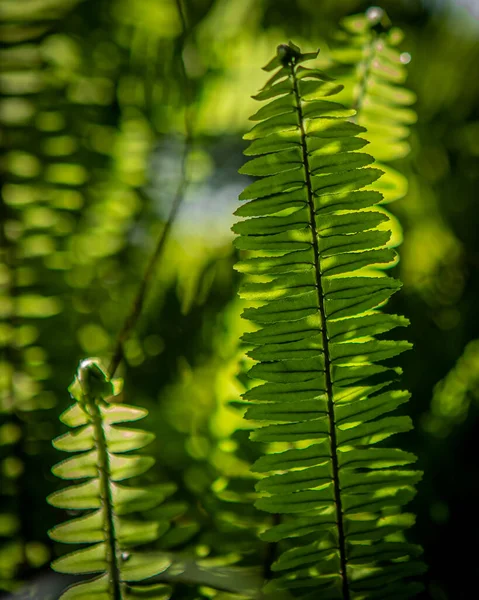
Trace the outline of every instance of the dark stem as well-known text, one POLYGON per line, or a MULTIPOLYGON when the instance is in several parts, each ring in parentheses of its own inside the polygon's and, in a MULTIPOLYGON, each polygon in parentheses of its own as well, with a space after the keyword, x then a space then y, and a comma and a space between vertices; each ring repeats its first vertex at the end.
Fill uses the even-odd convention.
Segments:
POLYGON ((106 439, 101 412, 98 403, 95 399, 88 398, 87 402, 93 423, 96 446, 98 454, 98 470, 100 485, 100 496, 103 509, 105 511, 104 526, 106 549, 106 553, 107 571, 109 579, 110 589, 112 593, 112 600, 123 600, 121 585, 120 560, 121 553, 117 543, 117 536, 115 526, 113 503, 113 496, 111 484, 110 462, 106 439))
POLYGON ((294 63, 291 63, 291 74, 300 130, 302 155, 304 167, 308 201, 310 223, 312 234, 317 297, 321 321, 321 333, 325 364, 325 376, 328 412, 334 492, 336 511, 336 519, 338 530, 338 539, 340 558, 340 572, 342 579, 343 600, 350 600, 349 584, 347 573, 346 545, 344 527, 338 462, 336 430, 334 408, 333 389, 331 371, 331 358, 329 348, 329 340, 327 328, 327 316, 325 304, 318 240, 319 234, 316 227, 315 209, 307 144, 307 136, 304 126, 304 120, 300 96, 294 63))
POLYGON ((181 160, 180 180, 166 223, 162 230, 153 253, 150 258, 142 280, 129 312, 118 335, 111 361, 108 368, 108 375, 110 379, 114 377, 116 371, 124 356, 123 345, 129 338, 141 314, 153 277, 156 267, 161 257, 172 227, 184 198, 188 182, 186 176, 188 154, 193 137, 193 111, 192 93, 188 76, 181 52, 188 32, 186 18, 180 0, 175 0, 182 24, 182 33, 180 37, 179 62, 179 68, 183 82, 183 89, 185 100, 185 115, 184 119, 185 137, 181 160))

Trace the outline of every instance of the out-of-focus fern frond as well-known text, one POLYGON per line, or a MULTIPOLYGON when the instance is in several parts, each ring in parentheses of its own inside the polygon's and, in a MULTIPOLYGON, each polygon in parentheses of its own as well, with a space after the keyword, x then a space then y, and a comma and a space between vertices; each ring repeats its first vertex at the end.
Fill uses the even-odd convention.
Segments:
MULTIPOLYGON (((405 286, 422 296, 427 303, 435 309, 437 322, 441 323, 441 308, 453 305, 462 294, 464 282, 463 249, 461 242, 442 214, 434 190, 424 177, 420 177, 409 166, 411 161, 405 160, 411 151, 409 138, 417 116, 413 108, 417 95, 406 86, 407 73, 411 55, 400 50, 404 36, 403 32, 391 22, 383 9, 373 6, 365 13, 343 18, 340 31, 336 35, 331 54, 334 62, 330 71, 346 85, 337 98, 358 110, 354 120, 368 129, 363 136, 371 142, 367 149, 379 162, 384 175, 372 186, 383 194, 385 203, 404 197, 410 186, 411 193, 397 209, 408 230, 408 238, 403 248, 401 273, 405 286), (404 176, 409 169, 408 178, 404 176)), ((393 219, 395 233, 390 245, 396 246, 402 239, 402 230, 398 221, 393 219)), ((444 155, 441 161, 447 161, 444 155)))
POLYGON ((387 164, 404 157, 411 151, 408 140, 411 125, 416 122, 416 114, 410 107, 415 101, 415 94, 404 86, 407 75, 407 65, 411 59, 410 55, 397 49, 404 36, 397 27, 393 27, 386 13, 380 8, 372 7, 366 13, 344 18, 341 24, 342 30, 336 35, 335 44, 332 50, 332 57, 335 63, 330 71, 341 80, 345 87, 338 96, 338 100, 357 110, 353 120, 368 130, 363 136, 371 143, 367 150, 376 158, 385 174, 374 186, 385 196, 383 202, 389 202, 404 196, 407 190, 407 179, 401 174, 387 164))
POLYGON ((20 579, 48 559, 48 552, 42 543, 31 543, 32 525, 29 515, 36 512, 27 495, 25 480, 30 475, 31 455, 25 447, 35 439, 31 425, 36 417, 27 416, 33 411, 51 407, 55 402, 54 394, 43 385, 50 375, 47 355, 41 341, 41 330, 46 318, 56 315, 60 309, 60 303, 51 289, 55 289, 54 274, 61 261, 62 238, 70 231, 70 222, 58 193, 56 177, 67 149, 75 145, 74 140, 59 133, 62 120, 51 101, 56 92, 49 49, 57 37, 52 31, 76 4, 78 0, 42 0, 21 2, 6 0, 0 4, 0 125, 2 129, 0 173, 2 181, 0 196, 0 436, 2 467, 1 491, 5 512, 1 517, 0 537, 8 539, 0 550, 0 588, 13 589, 16 578, 20 579))
POLYGON ((455 428, 462 424, 467 418, 471 404, 479 399, 479 339, 469 342, 453 369, 435 386, 429 413, 425 415, 423 423, 425 429, 433 435, 440 438, 444 438, 451 434, 455 428))
POLYGON ((152 442, 154 435, 146 431, 117 426, 144 418, 147 410, 109 401, 116 398, 121 391, 120 380, 109 380, 97 361, 88 359, 81 362, 75 381, 69 388, 76 401, 60 418, 72 430, 53 441, 57 449, 78 454, 57 464, 53 469, 55 476, 68 480, 81 480, 82 482, 52 494, 48 499, 51 505, 69 510, 89 511, 84 515, 55 527, 48 533, 53 540, 70 544, 90 544, 54 561, 52 567, 58 572, 80 575, 100 573, 97 577, 71 587, 61 596, 65 600, 81 598, 120 600, 131 600, 144 597, 169 598, 169 587, 161 584, 147 587, 148 579, 165 571, 171 564, 171 559, 163 552, 153 552, 139 554, 130 550, 135 546, 156 541, 169 527, 169 521, 150 521, 130 516, 155 507, 174 491, 174 486, 160 484, 143 487, 124 485, 123 482, 145 473, 154 463, 153 457, 132 453, 152 442))

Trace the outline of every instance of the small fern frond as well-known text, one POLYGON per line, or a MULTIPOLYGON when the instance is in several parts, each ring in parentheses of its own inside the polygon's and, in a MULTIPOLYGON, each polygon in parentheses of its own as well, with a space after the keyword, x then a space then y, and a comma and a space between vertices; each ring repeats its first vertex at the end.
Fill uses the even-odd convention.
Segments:
POLYGON ((303 62, 315 58, 317 53, 303 54, 293 43, 279 46, 277 55, 264 70, 278 69, 255 98, 270 101, 251 118, 258 123, 244 137, 252 142, 244 154, 257 157, 247 162, 240 172, 260 177, 243 191, 239 199, 247 201, 235 213, 246 218, 234 226, 237 248, 253 252, 236 266, 249 277, 239 293, 254 304, 242 314, 258 326, 258 330, 244 335, 243 340, 254 347, 248 355, 257 361, 248 374, 264 382, 242 395, 249 405, 245 418, 268 423, 255 429, 251 439, 275 445, 253 465, 253 470, 266 475, 256 486, 262 497, 256 502, 259 509, 281 516, 282 522, 263 532, 264 541, 282 543, 284 551, 271 568, 280 576, 268 584, 267 590, 293 589, 296 597, 351 600, 412 598, 421 586, 410 578, 423 571, 419 548, 404 541, 402 532, 413 523, 413 515, 401 513, 401 507, 415 495, 414 485, 422 473, 402 467, 416 461, 414 454, 382 446, 381 442, 412 427, 409 417, 388 415, 408 400, 409 392, 390 389, 401 370, 381 364, 411 347, 404 341, 388 341, 376 336, 408 323, 403 317, 385 314, 378 310, 400 286, 399 282, 376 271, 376 276, 364 276, 365 268, 394 261, 395 252, 385 246, 390 236, 385 215, 373 208, 383 197, 369 186, 381 176, 370 155, 358 152, 368 142, 357 136, 366 130, 349 120, 355 112, 325 98, 340 91, 342 87, 318 70, 305 68, 303 62))
POLYGON ((454 366, 441 381, 435 385, 429 412, 425 415, 424 426, 426 431, 436 437, 443 439, 447 437, 457 428, 465 422, 470 414, 471 405, 479 401, 479 340, 475 339, 469 342, 454 366))
POLYGON ((395 200, 403 196, 407 190, 407 181, 399 172, 384 165, 409 155, 410 147, 408 140, 410 133, 410 126, 416 122, 417 116, 411 106, 416 100, 415 94, 404 86, 407 75, 407 65, 411 58, 408 53, 399 51, 398 47, 404 36, 400 29, 393 27, 385 11, 377 7, 372 7, 364 14, 359 14, 343 19, 332 54, 335 64, 331 70, 345 85, 344 90, 339 96, 340 101, 356 110, 354 121, 367 129, 366 138, 370 143, 368 150, 381 163, 381 167, 385 174, 378 183, 378 188, 388 202, 395 200))
MULTIPOLYGON (((88 359, 81 362, 76 379, 69 389, 76 402, 59 417, 73 430, 53 440, 54 446, 61 451, 80 453, 57 464, 52 470, 57 477, 70 480, 86 480, 81 483, 51 494, 47 501, 55 507, 76 511, 90 511, 85 515, 56 526, 48 532, 52 540, 70 544, 93 544, 55 560, 51 566, 58 572, 78 575, 100 573, 99 577, 72 586, 62 596, 62 600, 70 600, 79 598, 121 600, 145 597, 145 587, 138 591, 134 585, 162 572, 171 565, 171 560, 163 553, 133 554, 130 549, 138 545, 155 541, 168 527, 168 523, 133 519, 128 515, 155 507, 174 491, 170 485, 152 485, 148 487, 125 486, 123 482, 146 472, 154 462, 153 457, 131 453, 144 447, 154 439, 153 434, 139 429, 128 429, 117 425, 133 422, 146 417, 147 410, 109 401, 121 391, 120 380, 110 380, 96 359, 88 359)), ((169 598, 169 587, 160 584, 151 589, 151 598, 169 598)))

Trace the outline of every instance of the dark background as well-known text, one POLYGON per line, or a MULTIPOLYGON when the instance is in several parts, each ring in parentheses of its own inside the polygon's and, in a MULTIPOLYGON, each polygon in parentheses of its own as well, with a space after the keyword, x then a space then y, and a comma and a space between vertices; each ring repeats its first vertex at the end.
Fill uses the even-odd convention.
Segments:
MULTIPOLYGON (((186 532, 176 545, 189 543, 209 554, 243 551, 253 565, 258 555, 247 535, 223 536, 213 516, 221 500, 235 506, 238 490, 250 490, 244 443, 246 425, 226 403, 240 395, 238 338, 246 325, 241 321, 231 228, 237 195, 248 180, 236 174, 243 161, 241 137, 255 108, 250 96, 266 81, 260 68, 274 54, 277 44, 292 40, 306 51, 321 47, 325 62, 340 18, 368 9, 369 3, 353 0, 187 0, 188 33, 184 36, 174 0, 0 0, 1 28, 0 120, 3 131, 1 216, 0 325, 0 453, 2 476, 0 539, 0 585, 11 590, 13 580, 34 580, 52 555, 65 551, 49 542, 45 531, 65 517, 47 505, 44 497, 59 487, 49 468, 60 459, 49 440, 63 431, 56 417, 70 404, 66 390, 81 357, 92 355, 108 358, 148 257, 163 226, 180 179, 185 105, 191 97, 193 134, 187 168, 189 187, 138 327, 126 347, 125 400, 150 409, 149 429, 155 431, 156 478, 177 483, 176 500, 185 507, 176 524, 186 532), (187 90, 182 73, 181 56, 188 76, 187 90)), ((411 509, 418 517, 410 538, 423 544, 428 569, 426 598, 437 600, 472 598, 476 587, 479 489, 478 447, 479 377, 479 279, 478 202, 479 168, 479 7, 478 1, 392 0, 381 3, 394 24, 406 33, 400 49, 411 53, 407 86, 417 94, 417 123, 411 127, 411 153, 393 165, 410 182, 407 196, 387 207, 402 223, 401 264, 394 270, 405 285, 387 308, 411 318, 407 336, 415 348, 402 359, 404 382, 413 395, 408 408, 416 429, 397 442, 416 453, 425 475, 411 509)), ((178 597, 191 597, 180 585, 178 597)))

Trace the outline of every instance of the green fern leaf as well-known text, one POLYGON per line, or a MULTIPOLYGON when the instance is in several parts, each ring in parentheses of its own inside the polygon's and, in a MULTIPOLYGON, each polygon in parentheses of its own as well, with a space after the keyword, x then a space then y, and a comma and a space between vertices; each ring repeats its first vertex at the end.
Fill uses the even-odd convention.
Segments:
POLYGON ((63 594, 62 599, 122 600, 145 597, 150 598, 170 598, 170 587, 162 585, 132 587, 129 583, 142 582, 161 573, 171 566, 171 559, 164 553, 131 554, 130 549, 138 545, 156 541, 170 527, 167 521, 137 520, 127 515, 155 507, 176 490, 170 485, 154 485, 147 487, 132 487, 119 483, 142 474, 150 468, 154 461, 152 457, 130 453, 142 448, 151 442, 154 436, 149 432, 117 425, 143 419, 147 414, 146 410, 110 401, 121 392, 120 380, 110 381, 96 359, 83 360, 74 382, 69 389, 76 402, 59 418, 72 429, 52 442, 57 449, 78 454, 53 466, 52 473, 63 479, 84 479, 88 481, 61 490, 50 495, 47 501, 54 506, 70 510, 89 510, 87 514, 58 525, 48 532, 52 540, 69 544, 90 544, 54 561, 52 567, 58 572, 79 575, 101 573, 99 577, 74 585, 63 594))
POLYGON ((411 151, 408 139, 410 132, 410 126, 416 122, 416 114, 411 106, 415 101, 415 94, 404 86, 407 75, 407 64, 411 58, 409 54, 399 52, 398 47, 403 38, 403 34, 397 27, 393 27, 385 11, 377 7, 372 7, 366 13, 351 16, 343 19, 332 50, 333 63, 332 71, 344 84, 344 89, 339 96, 340 100, 357 111, 353 120, 367 129, 365 136, 370 143, 369 150, 381 164, 384 175, 374 187, 384 195, 384 201, 390 202, 404 196, 407 190, 407 180, 403 175, 386 164, 404 157, 411 151))
POLYGON ((253 471, 265 474, 255 487, 260 494, 256 507, 282 516, 282 522, 263 532, 264 541, 282 542, 283 551, 271 568, 282 573, 267 585, 266 590, 295 589, 295 597, 355 600, 370 598, 409 598, 422 588, 411 579, 423 570, 418 548, 404 541, 403 531, 413 524, 413 517, 400 511, 412 497, 421 472, 405 468, 416 460, 415 455, 382 445, 387 438, 412 427, 409 417, 388 415, 409 399, 409 394, 390 387, 401 371, 382 364, 411 347, 407 342, 378 339, 378 335, 407 324, 406 318, 382 313, 379 309, 400 287, 399 282, 369 268, 395 261, 395 252, 385 247, 390 235, 385 215, 373 208, 383 197, 369 188, 382 174, 370 165, 373 157, 362 153, 364 128, 347 121, 351 112, 323 97, 332 93, 332 83, 322 74, 299 65, 314 56, 304 55, 291 44, 279 46, 277 57, 269 64, 280 68, 256 99, 276 98, 253 116, 257 124, 245 138, 253 140, 245 154, 255 156, 241 171, 261 177, 243 191, 239 199, 248 201, 235 213, 246 218, 235 225, 237 248, 253 252, 236 266, 247 278, 239 293, 252 303, 242 315, 257 325, 257 330, 242 337, 252 348, 248 354, 257 361, 249 376, 264 382, 242 394, 247 406, 246 418, 259 421, 251 439, 275 445, 253 465, 253 471))

